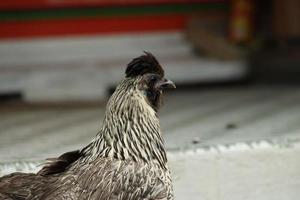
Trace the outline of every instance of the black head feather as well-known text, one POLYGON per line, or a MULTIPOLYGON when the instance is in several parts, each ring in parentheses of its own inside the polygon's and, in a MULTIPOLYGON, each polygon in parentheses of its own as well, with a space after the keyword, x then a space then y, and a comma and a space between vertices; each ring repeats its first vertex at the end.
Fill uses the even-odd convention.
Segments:
POLYGON ((148 52, 143 52, 146 54, 139 57, 133 59, 127 66, 127 68, 125 72, 127 78, 128 77, 134 77, 148 73, 151 73, 160 75, 162 78, 164 75, 164 71, 161 66, 157 60, 152 54, 148 52))

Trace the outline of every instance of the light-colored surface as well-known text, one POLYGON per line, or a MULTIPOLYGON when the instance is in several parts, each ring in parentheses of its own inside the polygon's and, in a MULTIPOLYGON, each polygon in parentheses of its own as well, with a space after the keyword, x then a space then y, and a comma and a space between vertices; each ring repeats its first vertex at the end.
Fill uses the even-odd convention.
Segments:
MULTIPOLYGON (((266 140, 273 141, 300 138, 300 91, 295 87, 273 87, 259 86, 247 87, 241 87, 207 90, 198 90, 187 92, 179 92, 168 94, 164 99, 164 105, 160 113, 161 124, 167 149, 172 150, 188 149, 221 144, 228 144, 266 140)), ((55 156, 62 152, 82 147, 92 139, 99 129, 104 113, 105 107, 90 107, 88 108, 54 109, 31 110, 10 112, 2 112, 0 118, 0 159, 9 161, 19 159, 40 159, 55 156)))
MULTIPOLYGON (((298 200, 300 195, 300 156, 300 90, 296 87, 273 87, 259 86, 247 87, 243 87, 173 93, 166 96, 165 105, 161 113, 161 123, 168 151, 168 155, 174 178, 174 183, 177 199, 202 200, 298 200)), ((44 158, 57 156, 64 152, 80 148, 89 142, 96 133, 101 124, 104 108, 98 107, 97 108, 73 109, 58 109, 1 113, 0 120, 0 174, 9 173, 16 170, 21 171, 37 171, 36 167, 44 158)))
MULTIPOLYGON (((300 145, 299 141, 289 141, 285 143, 270 143, 263 141, 258 142, 240 143, 225 146, 221 145, 182 151, 168 151, 168 158, 172 172, 175 194, 176 199, 183 200, 187 199, 192 200, 289 200, 298 200, 300 194, 299 190, 300 184, 300 145)), ((37 172, 41 167, 42 161, 34 162, 15 162, 0 164, 0 175, 11 173, 15 171, 32 172, 37 172)))
POLYGON ((246 72, 246 67, 242 62, 236 61, 220 61, 209 59, 201 59, 192 53, 190 45, 186 42, 182 33, 174 32, 169 32, 165 33, 159 33, 128 35, 61 38, 54 39, 5 41, 0 41, 0 92, 9 91, 21 91, 27 101, 48 101, 71 100, 79 100, 102 99, 106 97, 107 88, 118 82, 124 75, 125 68, 132 58, 136 57, 142 54, 144 50, 152 52, 159 60, 164 67, 169 78, 176 82, 215 81, 233 80, 243 78, 246 72))
MULTIPOLYGON (((295 87, 273 87, 259 86, 247 87, 242 87, 206 90, 198 90, 187 92, 179 92, 168 94, 164 99, 164 105, 160 114, 161 124, 165 139, 166 146, 170 150, 188 149, 221 144, 230 144, 240 142, 249 142, 263 140, 280 140, 300 138, 300 91, 295 87), (230 128, 231 124, 235 127, 230 128)), ((62 152, 82 147, 92 139, 99 129, 104 113, 105 107, 92 107, 88 108, 30 110, 15 112, 2 112, 0 118, 0 160, 30 159, 34 158, 40 159, 57 155, 62 152)))
POLYGON ((191 200, 298 200, 300 193, 300 159, 299 155, 300 151, 300 143, 291 143, 285 145, 273 144, 262 142, 247 144, 243 143, 227 146, 220 146, 179 153, 175 153, 169 156, 174 176, 175 195, 177 199, 184 200, 186 199, 191 200))

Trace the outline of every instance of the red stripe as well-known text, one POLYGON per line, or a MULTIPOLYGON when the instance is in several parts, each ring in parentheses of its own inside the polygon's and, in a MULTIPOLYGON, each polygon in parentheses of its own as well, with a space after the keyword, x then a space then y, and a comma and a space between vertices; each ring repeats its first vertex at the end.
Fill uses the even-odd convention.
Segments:
POLYGON ((83 35, 98 34, 108 34, 115 33, 134 32, 157 31, 179 30, 183 29, 187 21, 187 17, 182 15, 170 15, 166 16, 149 16, 127 17, 120 17, 93 19, 80 19, 48 20, 31 21, 9 22, 0 22, 0 39, 19 38, 46 37, 49 36, 83 35))
POLYGON ((208 3, 225 2, 229 0, 3 0, 0 4, 0 9, 2 10, 19 9, 30 9, 51 8, 74 7, 81 7, 102 6, 111 6, 134 5, 146 5, 153 4, 180 3, 208 3))

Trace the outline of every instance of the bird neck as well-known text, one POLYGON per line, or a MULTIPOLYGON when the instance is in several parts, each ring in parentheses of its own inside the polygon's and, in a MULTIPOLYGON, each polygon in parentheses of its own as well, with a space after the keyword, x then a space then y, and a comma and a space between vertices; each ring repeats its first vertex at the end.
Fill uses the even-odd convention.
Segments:
POLYGON ((132 160, 136 162, 154 163, 165 169, 167 161, 163 138, 162 137, 158 118, 156 113, 151 106, 149 106, 142 95, 134 91, 122 90, 117 89, 110 99, 108 103, 105 116, 101 130, 93 141, 82 151, 91 158, 108 157, 124 160, 132 160))

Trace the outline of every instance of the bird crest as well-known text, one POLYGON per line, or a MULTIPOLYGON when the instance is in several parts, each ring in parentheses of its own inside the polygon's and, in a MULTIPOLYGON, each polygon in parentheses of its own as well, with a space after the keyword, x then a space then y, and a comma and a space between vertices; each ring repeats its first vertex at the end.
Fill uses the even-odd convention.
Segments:
POLYGON ((164 75, 164 71, 159 63, 155 57, 149 52, 144 51, 145 54, 136 58, 133 59, 127 66, 125 73, 127 78, 130 77, 134 77, 143 75, 147 73, 151 73, 160 75, 162 78, 164 75))

